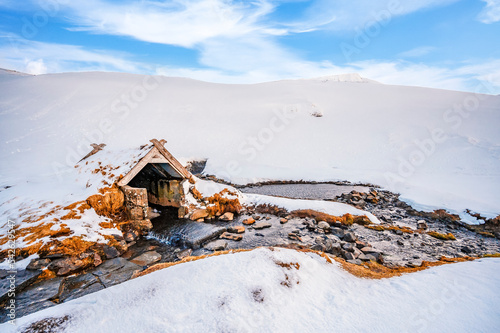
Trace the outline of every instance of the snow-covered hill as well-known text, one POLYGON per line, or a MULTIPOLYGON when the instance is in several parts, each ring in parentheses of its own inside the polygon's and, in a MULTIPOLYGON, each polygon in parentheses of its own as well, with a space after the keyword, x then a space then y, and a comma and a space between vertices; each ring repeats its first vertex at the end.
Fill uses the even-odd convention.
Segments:
MULTIPOLYGON (((223 85, 178 78, 95 72, 23 76, 0 72, 0 121, 1 125, 0 168, 0 202, 5 203, 15 199, 29 205, 39 202, 64 200, 71 202, 85 199, 96 188, 84 186, 88 183, 87 175, 79 175, 75 163, 90 151, 90 143, 106 143, 105 149, 96 155, 96 159, 114 157, 116 162, 127 161, 133 154, 125 153, 147 143, 151 138, 168 139, 166 147, 181 160, 208 158, 206 172, 240 184, 268 179, 345 180, 373 183, 402 194, 404 198, 419 208, 445 208, 461 213, 468 208, 490 217, 500 214, 500 130, 500 97, 434 89, 383 85, 352 74, 335 78, 281 81, 251 85, 223 85)), ((15 206, 2 203, 0 210, 1 217, 17 218, 15 206)))
POLYGON ((6 323, 0 325, 1 332, 30 332, 29 325, 54 332, 315 332, 496 332, 500 324, 499 292, 500 259, 488 259, 442 266, 404 276, 379 280, 371 280, 354 277, 342 269, 336 262, 328 263, 316 254, 297 252, 293 250, 261 248, 248 252, 218 256, 174 266, 38 312, 17 320, 16 326, 6 323))

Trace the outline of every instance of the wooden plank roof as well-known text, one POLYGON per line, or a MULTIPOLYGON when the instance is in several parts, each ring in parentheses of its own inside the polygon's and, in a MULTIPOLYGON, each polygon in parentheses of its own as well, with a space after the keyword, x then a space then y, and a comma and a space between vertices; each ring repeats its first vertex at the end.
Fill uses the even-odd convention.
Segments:
POLYGON ((164 140, 159 141, 155 139, 150 140, 153 144, 153 148, 132 168, 130 172, 125 175, 118 183, 119 186, 123 186, 128 184, 148 163, 166 163, 170 165, 173 170, 177 173, 178 177, 186 179, 190 179, 192 177, 191 173, 162 145, 167 142, 164 140))

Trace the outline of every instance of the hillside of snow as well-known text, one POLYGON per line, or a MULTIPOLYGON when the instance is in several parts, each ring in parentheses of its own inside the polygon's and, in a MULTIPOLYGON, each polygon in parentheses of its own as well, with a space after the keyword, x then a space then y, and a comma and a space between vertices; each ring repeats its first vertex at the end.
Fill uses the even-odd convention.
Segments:
POLYGON ((22 332, 33 323, 46 319, 46 331, 51 323, 60 322, 50 331, 79 332, 299 332, 496 332, 500 324, 500 259, 486 259, 437 267, 411 274, 388 279, 372 280, 354 277, 342 269, 337 262, 330 263, 315 254, 283 249, 266 249, 262 248, 247 252, 217 256, 173 266, 18 319, 15 326, 8 323, 0 325, 1 332, 22 332))
POLYGON ((19 207, 34 207, 43 202, 62 204, 83 200, 102 185, 96 175, 75 167, 76 163, 91 150, 90 143, 106 143, 106 148, 92 157, 93 161, 113 162, 116 167, 135 160, 142 154, 138 147, 149 143, 150 138, 166 139, 169 151, 180 160, 207 159, 205 172, 240 184, 265 180, 343 180, 372 183, 402 194, 404 199, 420 209, 445 208, 462 214, 467 207, 488 217, 498 216, 500 197, 500 97, 487 95, 413 87, 383 85, 352 74, 344 76, 306 80, 289 80, 250 85, 227 85, 202 82, 188 79, 99 72, 24 76, 2 71, 0 75, 0 122, 1 126, 0 167, 0 217, 19 219, 19 207))

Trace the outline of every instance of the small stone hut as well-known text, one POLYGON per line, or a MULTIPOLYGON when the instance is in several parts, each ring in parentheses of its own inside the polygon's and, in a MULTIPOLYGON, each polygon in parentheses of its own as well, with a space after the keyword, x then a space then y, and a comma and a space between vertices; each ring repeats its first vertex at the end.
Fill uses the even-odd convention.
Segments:
POLYGON ((128 215, 131 220, 141 220, 149 218, 149 203, 166 207, 172 207, 179 208, 179 215, 183 217, 185 210, 185 198, 189 187, 188 183, 192 177, 191 173, 163 146, 167 141, 152 139, 153 147, 118 183, 125 196, 125 203, 128 215))

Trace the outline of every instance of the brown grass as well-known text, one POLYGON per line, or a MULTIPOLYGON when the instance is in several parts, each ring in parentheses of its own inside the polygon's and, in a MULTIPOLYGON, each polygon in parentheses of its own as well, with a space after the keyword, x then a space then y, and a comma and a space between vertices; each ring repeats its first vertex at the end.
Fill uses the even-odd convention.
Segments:
POLYGON ((384 230, 391 231, 395 231, 399 230, 403 232, 404 233, 412 234, 412 233, 416 232, 416 231, 408 227, 393 226, 375 225, 369 225, 365 227, 372 230, 381 231, 386 231, 384 230))
POLYGON ((303 210, 296 210, 291 212, 290 215, 294 217, 304 218, 308 217, 313 218, 318 221, 325 221, 331 224, 334 223, 339 222, 345 225, 351 225, 354 223, 365 225, 371 224, 371 221, 365 215, 359 216, 354 216, 348 213, 341 216, 336 216, 317 211, 308 209, 303 210))
POLYGON ((445 240, 456 240, 455 236, 451 233, 445 234, 434 231, 431 231, 427 232, 428 235, 438 239, 445 240))

